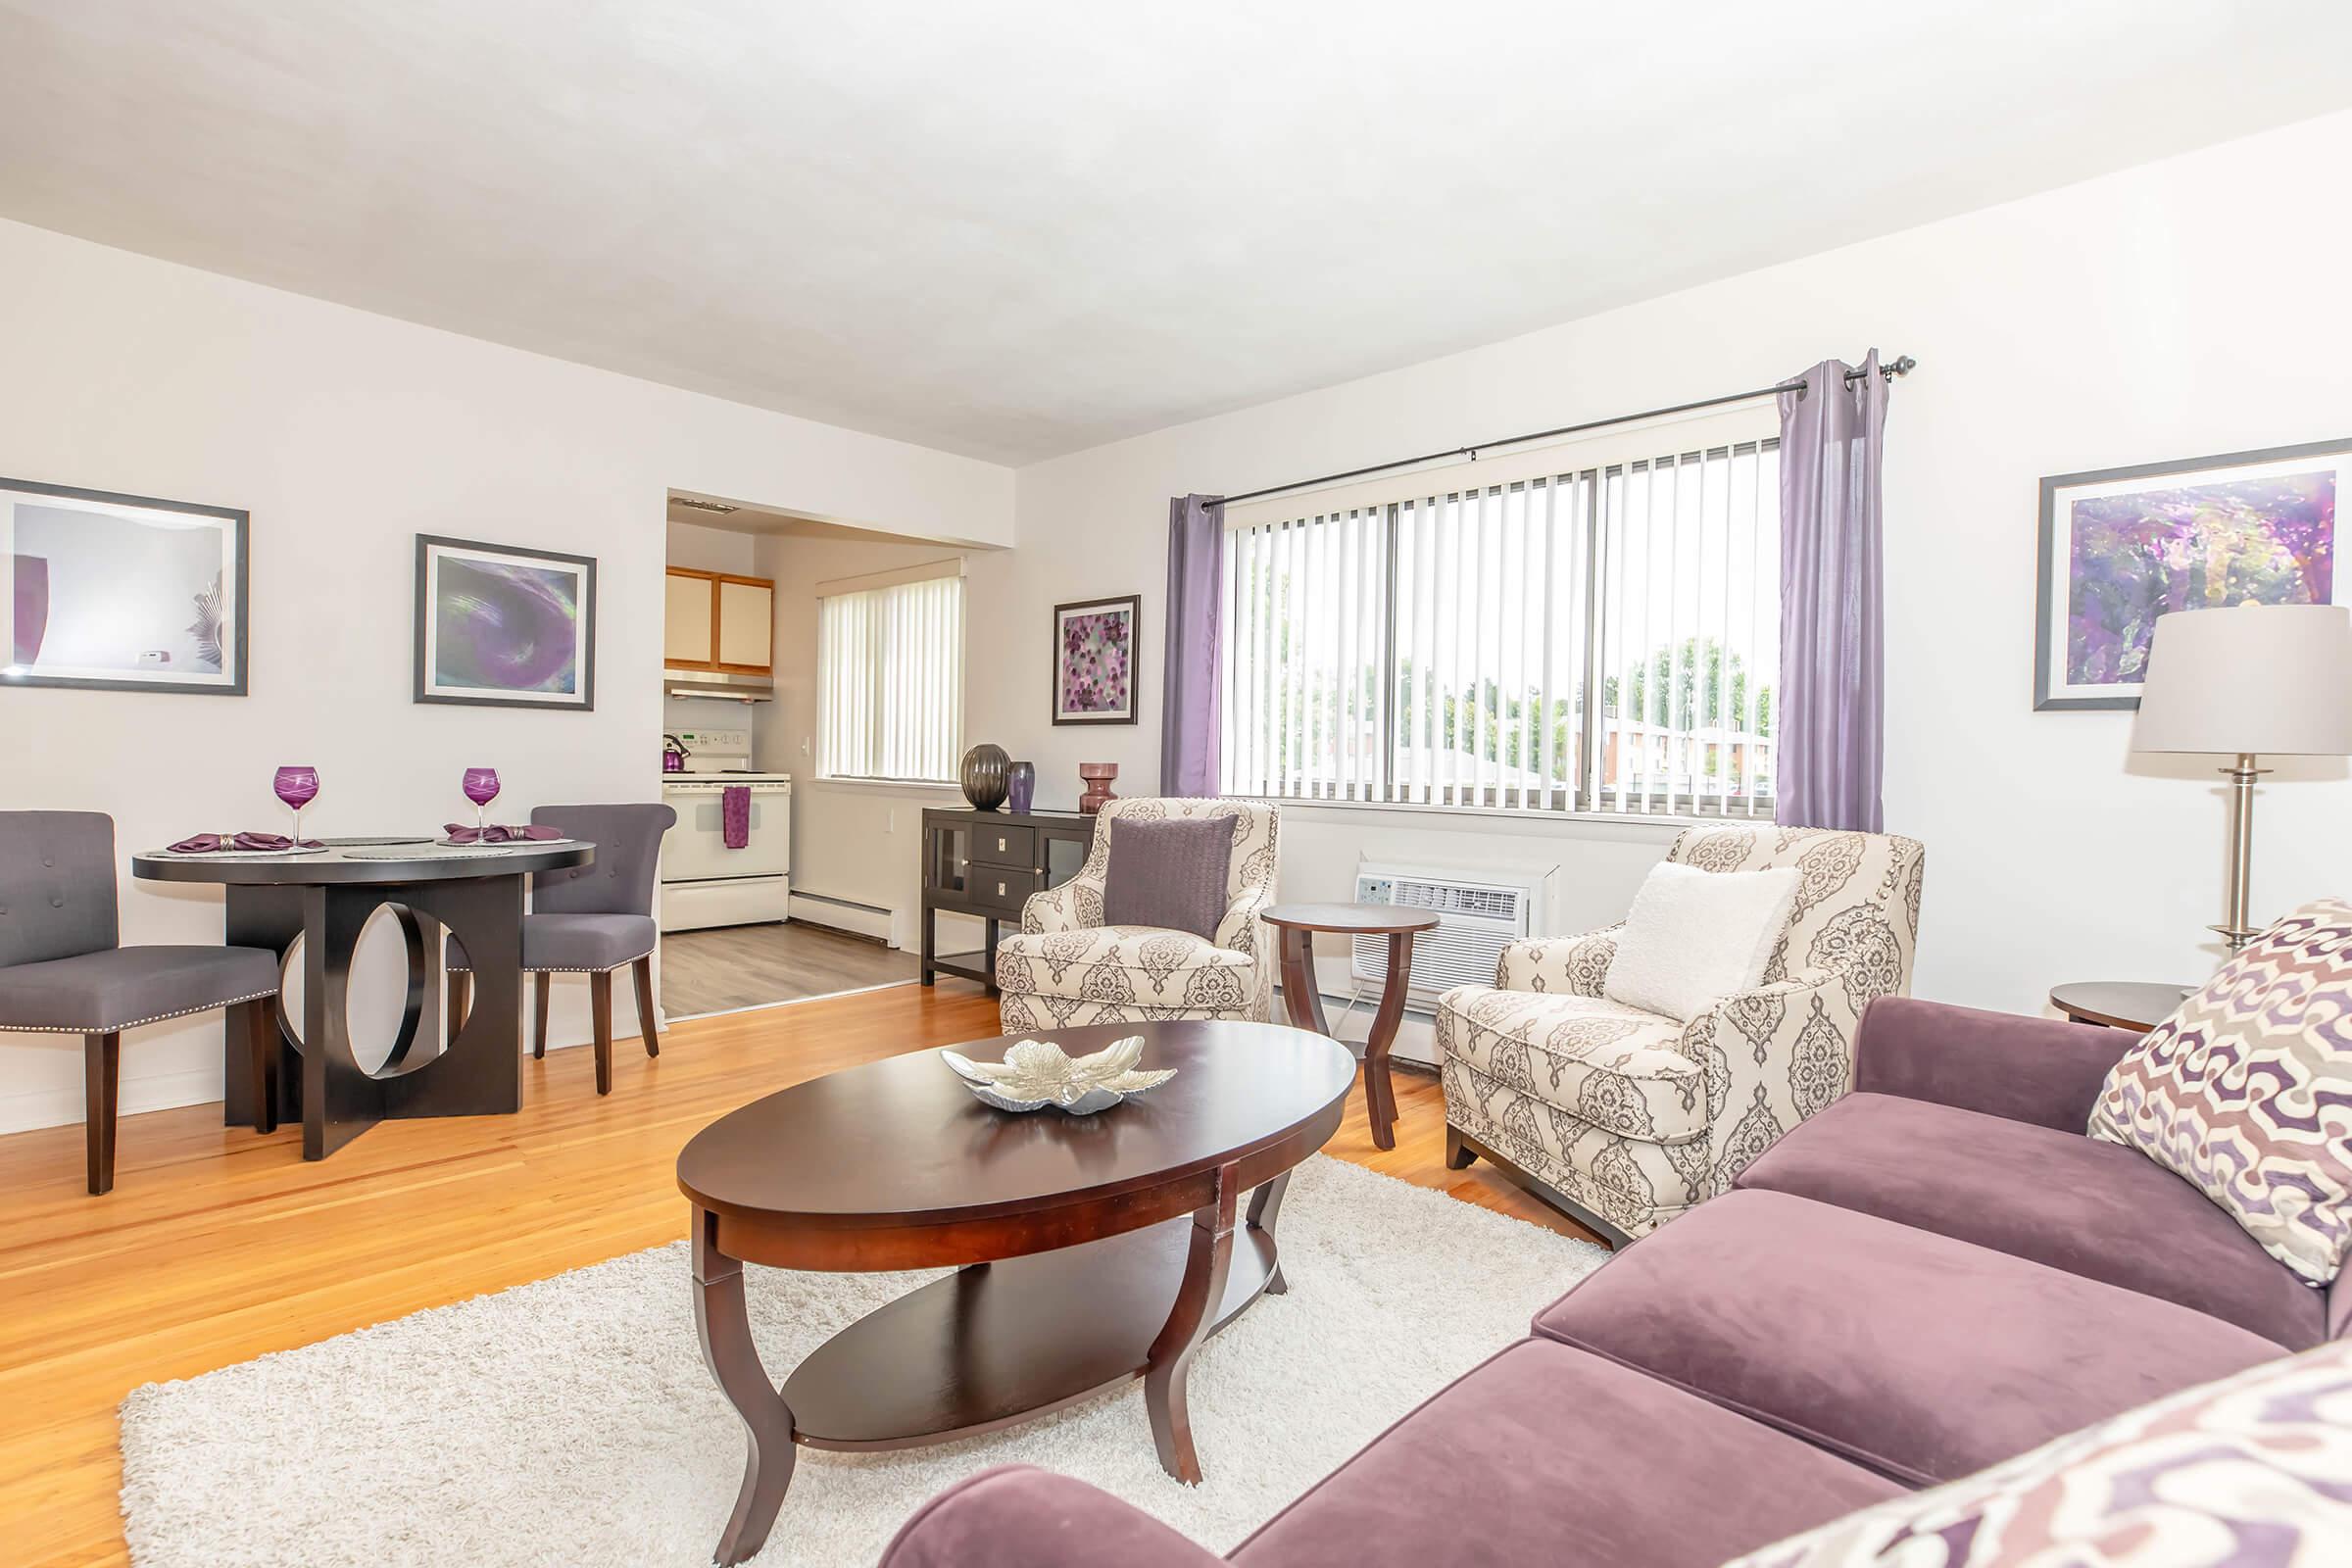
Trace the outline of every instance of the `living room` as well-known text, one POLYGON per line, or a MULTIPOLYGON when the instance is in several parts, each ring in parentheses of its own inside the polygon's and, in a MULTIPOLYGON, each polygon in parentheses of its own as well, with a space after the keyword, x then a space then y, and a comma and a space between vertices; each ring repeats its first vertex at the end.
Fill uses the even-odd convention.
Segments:
POLYGON ((2352 1431, 2338 1218, 2352 1214, 2342 900, 2352 895, 2352 662, 2332 532, 2347 431, 2345 16, 2321 4, 1906 8, 1854 28, 1841 10, 1455 8, 1121 17, 1074 7, 607 8, 578 17, 462 7, 85 7, 32 0, 0 20, 0 471, 14 594, 0 871, 0 1510, 24 1563, 944 1562, 1878 1561, 1935 1532, 1945 1563, 2093 1560, 2099 1531, 2147 1530, 2151 1561, 2352 1555, 2352 1520, 2319 1476, 2352 1431), (753 750, 793 783, 793 900, 852 906, 892 959, 993 944, 977 971, 697 1019, 653 1006, 660 780, 667 528, 682 496, 916 542, 952 575, 769 571, 822 688, 753 750), (208 636, 101 659, 141 574, 76 572, 63 518, 207 544, 208 636), (2022 1526, 2015 1488, 2151 1463, 2151 1410, 2244 1454, 2151 1504, 2113 1494, 2022 1526), (462 664, 474 581, 557 594, 569 662, 509 678, 462 664), (1001 1062, 1026 1037, 1161 1080, 1089 1115, 996 1108, 1037 1085, 1001 1062), (1501 935, 1364 909, 1405 875, 1526 897, 1501 935), (915 588, 955 611, 947 663, 824 619, 915 588), (945 1354, 963 1379, 926 1412, 862 1378, 945 1354), (1588 936, 1622 924, 1668 957, 1647 1000, 1588 936), (1104 1279, 1080 1268, 1156 1236, 1171 1250, 1104 1279), (2271 1431, 2229 1397, 2318 1412, 2271 1431))

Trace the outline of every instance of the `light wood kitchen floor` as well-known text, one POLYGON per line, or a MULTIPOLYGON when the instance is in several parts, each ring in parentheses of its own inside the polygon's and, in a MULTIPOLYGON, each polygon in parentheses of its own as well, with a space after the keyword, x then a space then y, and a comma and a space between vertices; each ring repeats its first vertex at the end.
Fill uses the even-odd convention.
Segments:
POLYGON ((665 934, 662 940, 660 993, 665 1016, 675 1019, 911 980, 920 968, 915 955, 798 920, 665 934))

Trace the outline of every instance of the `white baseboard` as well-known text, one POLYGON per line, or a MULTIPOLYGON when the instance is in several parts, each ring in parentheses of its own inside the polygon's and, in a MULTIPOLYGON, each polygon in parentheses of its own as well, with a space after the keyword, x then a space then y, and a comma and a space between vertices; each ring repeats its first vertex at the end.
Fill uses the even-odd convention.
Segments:
POLYGON ((872 938, 890 944, 893 936, 894 912, 888 908, 804 892, 795 888, 790 899, 791 919, 872 938))

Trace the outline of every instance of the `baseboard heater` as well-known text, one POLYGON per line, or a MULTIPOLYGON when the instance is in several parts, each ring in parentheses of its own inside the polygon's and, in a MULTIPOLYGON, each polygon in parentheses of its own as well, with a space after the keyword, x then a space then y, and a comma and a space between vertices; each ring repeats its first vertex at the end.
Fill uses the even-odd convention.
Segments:
POLYGON ((888 907, 806 891, 797 887, 792 890, 790 902, 792 919, 890 942, 895 912, 888 907))

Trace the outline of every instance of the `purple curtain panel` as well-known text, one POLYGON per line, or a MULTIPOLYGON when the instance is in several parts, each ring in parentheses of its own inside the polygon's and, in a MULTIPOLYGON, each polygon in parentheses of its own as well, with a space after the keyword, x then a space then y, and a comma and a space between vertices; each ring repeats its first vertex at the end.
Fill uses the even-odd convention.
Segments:
POLYGON ((1826 361, 1803 373, 1803 390, 1781 393, 1782 687, 1776 751, 1776 821, 1787 826, 1881 831, 1884 738, 1882 462, 1888 386, 1873 350, 1852 381, 1842 362, 1826 361))
POLYGON ((1224 566, 1223 502, 1218 499, 1190 494, 1170 501, 1160 782, 1161 796, 1200 797, 1218 794, 1221 718, 1221 673, 1220 621, 1224 566))

